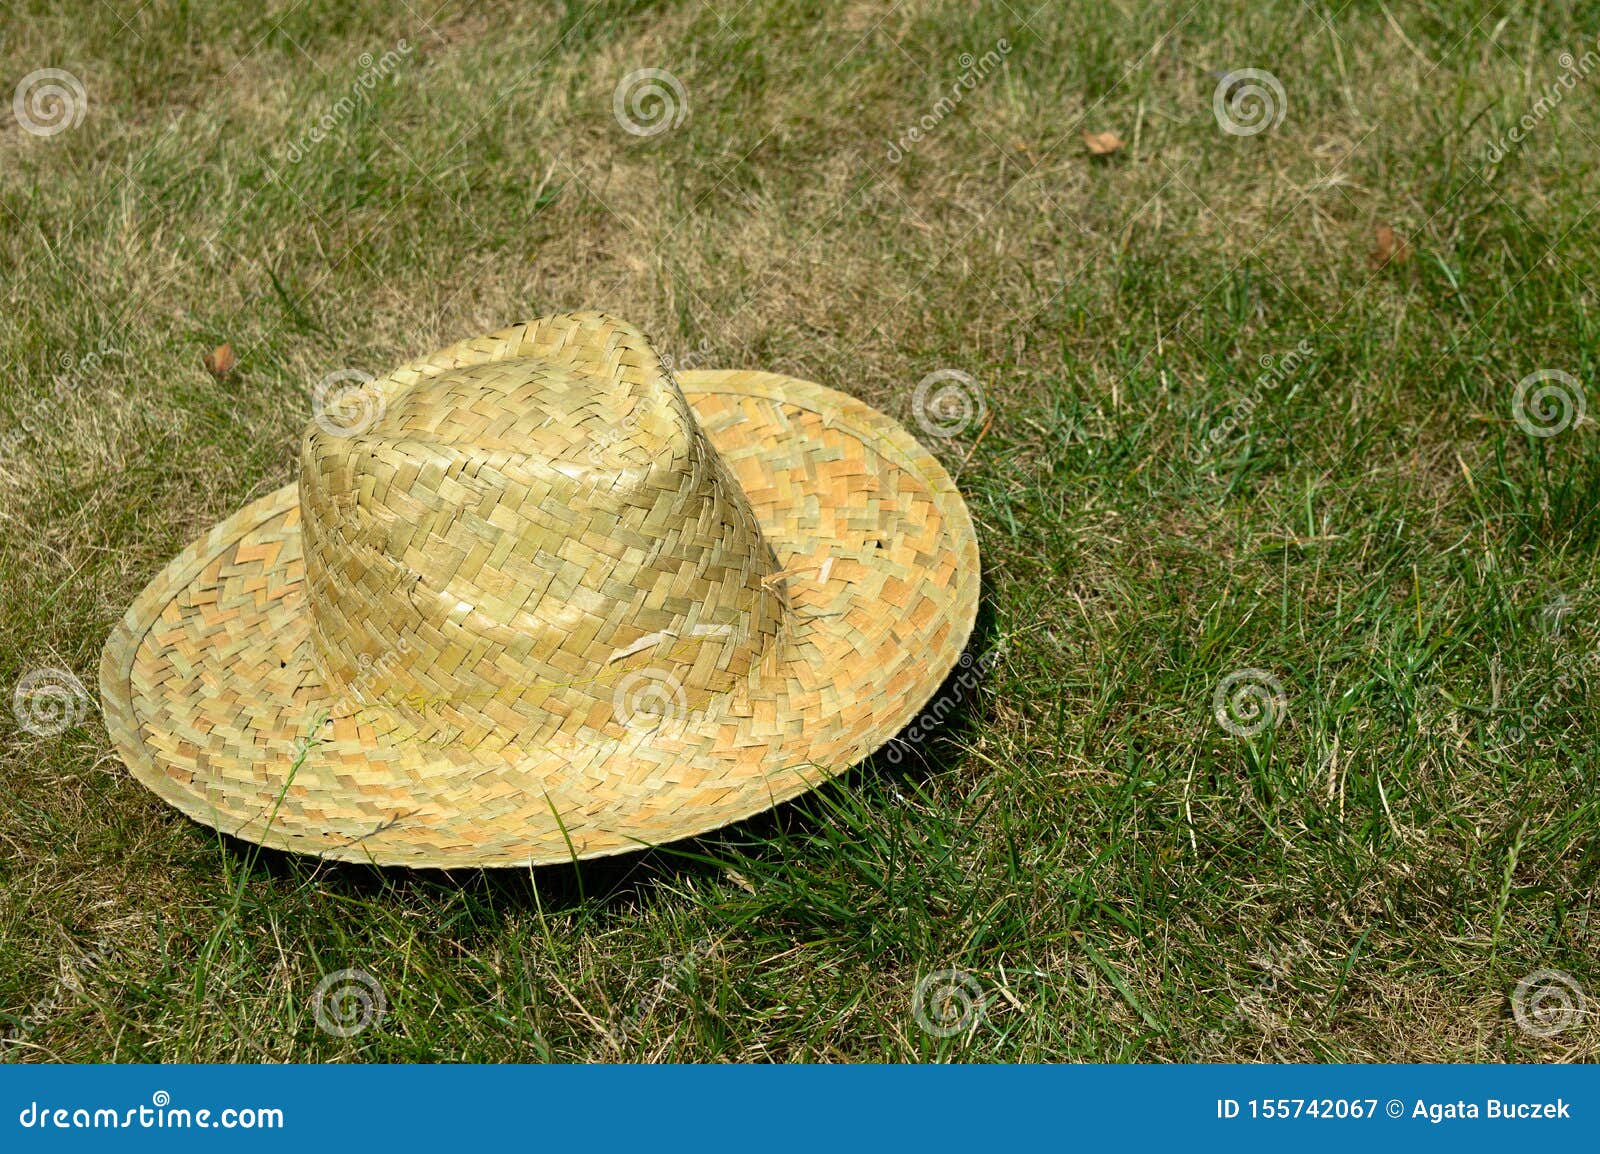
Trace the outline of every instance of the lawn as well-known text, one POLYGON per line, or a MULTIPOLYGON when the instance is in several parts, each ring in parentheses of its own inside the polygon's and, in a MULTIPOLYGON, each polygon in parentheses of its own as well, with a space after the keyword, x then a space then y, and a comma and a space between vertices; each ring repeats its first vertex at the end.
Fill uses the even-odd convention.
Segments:
POLYGON ((28 1061, 1204 1061, 1574 1061, 1600 1056, 1600 800, 1595 742, 1600 628, 1600 394, 1600 3, 1019 3, 682 0, 653 3, 60 3, 1 1, 0 230, 0 691, 0 1059, 28 1061), (985 676, 949 716, 807 798, 709 837, 611 861, 524 871, 406 872, 321 863, 217 837, 132 782, 106 738, 95 689, 100 647, 125 608, 168 559, 217 520, 290 480, 318 381, 348 370, 377 373, 459 339, 541 314, 602 308, 639 324, 681 368, 769 368, 845 390, 904 421, 958 479, 979 530, 985 591, 973 652, 985 676), (318 1026, 318 982, 360 970, 384 996, 356 1033, 318 1026), (71 726, 22 724, 53 669, 71 726), (238 363, 215 375, 205 360, 226 343, 238 363))

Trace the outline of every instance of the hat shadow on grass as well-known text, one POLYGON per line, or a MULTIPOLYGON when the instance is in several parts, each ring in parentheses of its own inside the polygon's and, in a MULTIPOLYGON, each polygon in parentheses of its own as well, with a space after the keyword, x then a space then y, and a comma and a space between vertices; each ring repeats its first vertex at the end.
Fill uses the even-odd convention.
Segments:
POLYGON ((982 722, 980 690, 1005 646, 990 643, 995 628, 987 597, 981 597, 978 617, 963 656, 912 722, 871 756, 812 791, 719 830, 618 855, 515 869, 500 867, 426 868, 334 861, 272 848, 212 830, 193 831, 219 847, 240 867, 258 869, 274 880, 307 880, 308 874, 353 896, 401 895, 413 889, 485 889, 507 909, 538 908, 549 914, 571 911, 598 897, 607 908, 646 898, 658 883, 682 879, 717 878, 733 865, 728 850, 742 861, 770 859, 795 843, 809 841, 833 820, 826 811, 837 803, 835 791, 876 787, 876 793, 896 793, 901 782, 915 789, 960 765, 963 742, 982 722))

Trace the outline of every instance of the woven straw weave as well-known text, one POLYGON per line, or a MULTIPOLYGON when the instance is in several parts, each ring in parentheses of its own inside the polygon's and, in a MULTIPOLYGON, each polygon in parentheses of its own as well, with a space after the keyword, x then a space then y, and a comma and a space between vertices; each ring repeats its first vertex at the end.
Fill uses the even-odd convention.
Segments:
POLYGON ((954 483, 897 423, 838 392, 770 373, 667 373, 641 333, 602 314, 573 314, 517 326, 446 349, 376 381, 382 415, 353 437, 312 426, 301 448, 301 481, 246 507, 185 550, 137 599, 104 650, 101 687, 109 732, 134 775, 196 820, 256 842, 338 859, 421 866, 526 865, 615 853, 707 831, 785 800, 856 763, 912 719, 961 656, 976 614, 979 568, 973 527, 954 483))

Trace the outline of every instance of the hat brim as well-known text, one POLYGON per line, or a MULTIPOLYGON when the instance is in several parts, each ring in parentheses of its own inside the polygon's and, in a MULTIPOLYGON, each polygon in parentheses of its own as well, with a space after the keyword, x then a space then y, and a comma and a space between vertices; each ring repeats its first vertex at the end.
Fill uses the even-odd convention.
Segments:
POLYGON ((789 800, 859 762, 909 724, 961 659, 978 611, 980 568, 975 531, 960 492, 941 465, 894 420, 840 392, 782 375, 738 371, 680 372, 676 377, 699 422, 740 483, 786 574, 790 608, 775 675, 763 678, 764 691, 736 708, 673 713, 630 737, 483 755, 415 741, 352 710, 330 717, 333 698, 313 663, 304 593, 297 485, 289 485, 247 506, 185 549, 142 591, 106 644, 101 663, 101 694, 110 738, 135 778, 204 826, 271 847, 340 860, 419 867, 527 866, 622 853, 711 831, 789 800))

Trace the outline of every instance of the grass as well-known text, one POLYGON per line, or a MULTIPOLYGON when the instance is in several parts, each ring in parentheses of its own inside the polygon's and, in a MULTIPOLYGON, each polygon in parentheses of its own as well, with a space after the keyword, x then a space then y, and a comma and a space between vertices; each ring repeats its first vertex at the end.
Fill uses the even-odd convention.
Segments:
POLYGON ((5 0, 0 78, 65 68, 89 97, 82 124, 45 138, 0 117, 0 687, 52 666, 94 683, 101 644, 128 602, 172 555, 216 520, 289 479, 315 381, 341 368, 373 371, 520 318, 593 306, 633 319, 683 364, 778 369, 846 390, 911 423, 918 380, 954 368, 980 381, 991 420, 933 446, 967 493, 986 559, 979 650, 1005 649, 953 720, 896 765, 881 756, 810 798, 708 838, 616 861, 519 873, 411 873, 331 866, 217 839, 130 781, 93 710, 65 734, 39 738, 0 715, 0 1015, 5 1059, 86 1061, 731 1060, 1592 1060, 1600 1051, 1600 848, 1593 651, 1600 640, 1600 459, 1593 420, 1538 438, 1513 419, 1517 383, 1538 369, 1567 372, 1593 394, 1600 352, 1599 71, 1579 79, 1495 165, 1487 157, 1600 33, 1596 3, 1117 4, 709 2, 429 5, 112 3, 88 14, 5 0), (387 995, 383 1020, 348 1039, 317 1028, 310 1004, 320 977, 348 967, 370 972, 387 995), (681 80, 690 116, 657 136, 627 134, 611 113, 618 80, 648 66, 681 80), (1223 132, 1211 103, 1221 77, 1248 66, 1281 82, 1283 121, 1253 136, 1223 132), (1512 994, 1541 969, 1589 991, 1588 1013, 1548 1039, 1517 1027, 1512 994), (952 969, 982 1003, 952 1037, 922 1029, 912 1008, 918 982, 952 969), (1240 670, 1280 707, 1268 725, 1218 723, 1214 693, 1240 670), (938 113, 953 81, 1004 38, 1004 63, 938 113), (225 341, 240 365, 219 383, 200 361, 225 341), (894 163, 889 146, 927 116, 936 123, 894 163), (1123 147, 1095 158, 1080 135, 1110 131, 1123 147), (399 62, 348 98, 387 51, 399 62))

